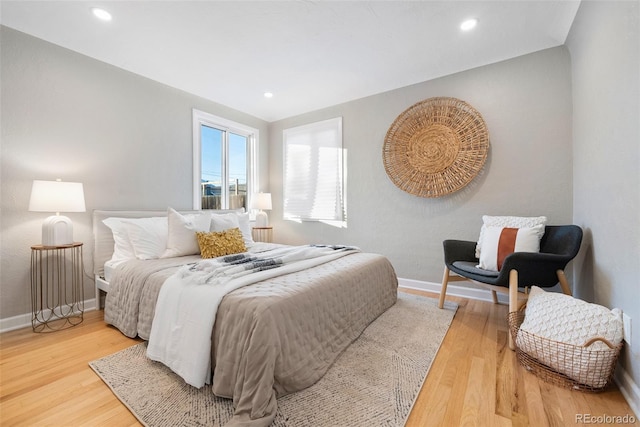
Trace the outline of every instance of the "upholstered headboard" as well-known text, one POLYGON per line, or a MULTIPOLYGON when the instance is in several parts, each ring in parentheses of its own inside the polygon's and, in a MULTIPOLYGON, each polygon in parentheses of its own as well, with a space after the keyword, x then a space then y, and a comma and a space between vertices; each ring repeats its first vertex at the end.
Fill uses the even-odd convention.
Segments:
MULTIPOLYGON (((94 274, 101 276, 104 274, 104 263, 112 257, 115 243, 113 237, 111 229, 106 226, 102 221, 107 218, 111 217, 126 218, 138 218, 167 216, 167 210, 110 211, 108 210, 93 210, 93 224, 94 246, 93 250, 94 274)), ((245 209, 236 209, 234 210, 207 210, 206 212, 216 213, 225 212, 243 212, 245 209)), ((184 214, 203 212, 201 211, 178 211, 184 214)))

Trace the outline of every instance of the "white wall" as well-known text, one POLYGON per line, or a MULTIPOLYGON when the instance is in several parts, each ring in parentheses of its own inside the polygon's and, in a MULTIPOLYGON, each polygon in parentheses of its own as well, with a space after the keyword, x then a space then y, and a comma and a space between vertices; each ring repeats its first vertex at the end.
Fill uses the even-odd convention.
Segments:
MULTIPOLYGON (((585 229, 585 244, 576 264, 576 296, 613 308, 618 307, 632 317, 632 345, 624 348, 619 365, 627 372, 620 375, 623 386, 631 379, 636 385, 640 384, 640 108, 640 19, 638 2, 582 2, 578 11, 567 41, 571 57, 573 94, 574 174, 574 222, 585 229)), ((637 412, 640 408, 640 395, 637 388, 627 390, 637 412)))
POLYGON ((314 242, 355 244, 365 250, 384 254, 391 260, 400 278, 440 283, 443 269, 442 240, 449 238, 476 240, 482 223, 481 215, 547 215, 551 224, 566 224, 572 222, 572 173, 570 65, 567 49, 559 47, 411 86, 273 123, 270 127, 270 179, 274 205, 271 215, 276 239, 288 243, 314 242), (399 114, 416 102, 435 96, 455 97, 468 102, 482 114, 489 130, 491 147, 484 171, 466 188, 449 196, 435 199, 420 198, 401 191, 387 178, 382 161, 382 146, 388 128, 399 114), (282 220, 282 129, 338 116, 343 116, 343 140, 347 153, 348 193, 348 222, 346 230, 320 223, 298 223, 282 220))
MULTIPOLYGON (((75 240, 84 242, 85 271, 92 273, 92 250, 91 211, 95 209, 165 209, 169 206, 181 209, 192 209, 192 107, 255 127, 260 131, 261 175, 263 185, 268 186, 267 122, 125 71, 2 26, 1 33, 1 91, 2 124, 1 155, 0 320, 30 312, 29 262, 31 245, 41 243, 41 223, 48 214, 27 211, 33 179, 79 181, 84 184, 87 213, 68 214, 74 223, 75 240)), ((93 298, 93 280, 85 277, 85 299, 93 298)))

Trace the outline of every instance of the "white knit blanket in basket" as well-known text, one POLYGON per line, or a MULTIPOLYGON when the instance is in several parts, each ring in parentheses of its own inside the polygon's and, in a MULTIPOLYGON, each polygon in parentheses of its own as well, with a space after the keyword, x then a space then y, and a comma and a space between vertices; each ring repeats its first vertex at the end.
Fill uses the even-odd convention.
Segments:
POLYGON ((613 350, 602 341, 596 341, 587 346, 593 338, 603 338, 614 346, 618 346, 623 338, 623 323, 621 310, 616 308, 612 310, 602 306, 585 302, 567 295, 545 291, 533 286, 527 303, 525 318, 516 337, 516 346, 540 362, 582 384, 595 387, 603 386, 611 371, 610 366, 598 366, 602 360, 611 359, 601 356, 613 350))

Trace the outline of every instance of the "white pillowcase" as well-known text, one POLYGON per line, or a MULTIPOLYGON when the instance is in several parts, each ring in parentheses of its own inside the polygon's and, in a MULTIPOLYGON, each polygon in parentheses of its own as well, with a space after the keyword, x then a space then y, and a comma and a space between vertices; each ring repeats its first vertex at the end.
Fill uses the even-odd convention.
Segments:
POLYGON ((172 208, 168 208, 167 217, 127 218, 112 217, 102 220, 104 224, 111 229, 114 240, 114 250, 111 261, 118 262, 134 259, 155 259, 191 255, 201 253, 196 236, 196 231, 223 231, 230 228, 240 228, 244 242, 247 247, 254 244, 251 233, 248 213, 235 212, 223 213, 204 211, 200 213, 183 215, 172 208), (212 217, 216 217, 216 222, 212 221, 212 217))
POLYGON ((241 232, 242 233, 244 242, 246 247, 249 247, 255 243, 252 237, 252 233, 250 225, 250 220, 249 213, 241 213, 237 214, 241 232))
MULTIPOLYGON (((519 329, 549 340, 581 347, 589 340, 595 337, 603 337, 615 345, 620 344, 623 338, 623 323, 621 310, 616 308, 610 310, 606 307, 580 300, 564 294, 547 292, 533 285, 526 307, 525 318, 519 329)), ((599 341, 588 347, 578 348, 570 354, 559 354, 534 343, 519 332, 516 338, 516 346, 541 362, 581 383, 595 387, 605 386, 607 369, 600 369, 589 362, 589 352, 609 349, 607 345, 599 341)))
POLYGON ((479 263, 477 267, 483 269, 493 271, 499 271, 505 258, 513 252, 539 252, 540 248, 540 241, 544 233, 544 225, 538 225, 533 227, 525 228, 497 227, 485 227, 479 263))
POLYGON ((136 258, 144 260, 160 258, 166 249, 168 236, 168 223, 166 217, 150 217, 146 218, 127 219, 123 221, 125 224, 132 247, 133 246, 136 258))
POLYGON ((211 215, 210 227, 210 231, 221 232, 229 229, 236 228, 240 227, 238 218, 237 214, 233 213, 229 213, 225 214, 217 214, 211 215))
POLYGON ((206 212, 199 214, 191 214, 183 215, 172 208, 168 208, 167 220, 168 224, 168 235, 165 249, 160 257, 165 258, 192 255, 201 253, 197 240, 196 231, 207 232, 210 230, 211 214, 206 212))
POLYGON ((476 258, 480 258, 481 252, 481 247, 483 243, 486 227, 492 226, 497 227, 507 227, 516 228, 533 227, 539 225, 546 225, 547 220, 547 216, 531 217, 505 216, 491 216, 485 215, 482 217, 483 221, 483 225, 481 228, 480 233, 476 247, 476 258))
POLYGON ((166 217, 135 218, 123 218, 112 217, 102 220, 104 224, 111 229, 114 239, 114 251, 111 260, 117 262, 138 258, 139 259, 154 259, 159 258, 166 248, 168 230, 167 225, 166 217))
POLYGON ((233 228, 239 228, 242 234, 244 243, 246 247, 249 247, 255 243, 252 237, 250 224, 249 213, 228 213, 226 214, 213 214, 211 217, 211 231, 215 231, 218 232, 227 230, 233 228))
POLYGON ((111 217, 103 220, 102 222, 111 229, 114 240, 114 250, 111 261, 116 262, 127 261, 125 260, 135 259, 135 252, 129 238, 125 222, 128 219, 124 218, 111 217))

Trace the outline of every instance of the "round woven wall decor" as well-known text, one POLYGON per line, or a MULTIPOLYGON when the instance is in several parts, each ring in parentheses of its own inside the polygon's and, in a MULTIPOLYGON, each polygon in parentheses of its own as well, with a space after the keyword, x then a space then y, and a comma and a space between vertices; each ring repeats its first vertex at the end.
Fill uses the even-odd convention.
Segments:
POLYGON ((383 148, 383 160, 386 173, 397 187, 413 195, 431 198, 443 196, 460 190, 475 178, 484 165, 488 153, 489 143, 488 130, 480 113, 467 103, 459 99, 446 97, 437 97, 424 100, 410 107, 397 117, 390 127, 386 135, 383 148))

